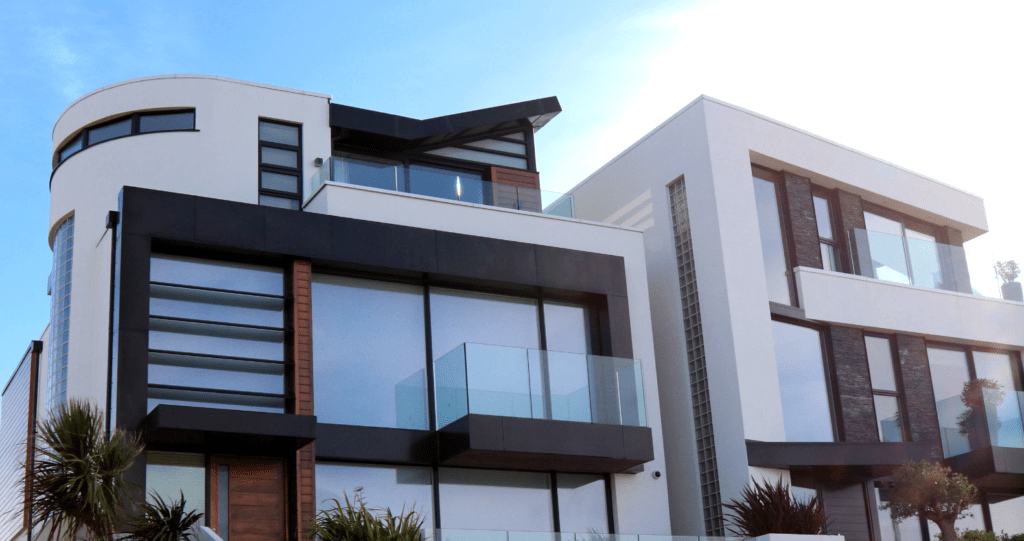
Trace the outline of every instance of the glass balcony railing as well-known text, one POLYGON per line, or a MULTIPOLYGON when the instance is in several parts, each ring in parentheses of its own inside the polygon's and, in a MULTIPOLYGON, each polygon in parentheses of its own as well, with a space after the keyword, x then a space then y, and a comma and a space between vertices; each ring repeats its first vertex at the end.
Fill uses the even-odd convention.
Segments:
POLYGON ((320 186, 328 182, 369 187, 428 196, 482 205, 528 211, 573 218, 574 212, 572 196, 554 192, 486 181, 477 174, 462 172, 427 166, 377 162, 353 158, 333 157, 314 173, 311 193, 315 193, 320 186))
POLYGON ((982 393, 984 398, 975 399, 956 396, 937 401, 937 407, 944 457, 956 456, 987 447, 1024 448, 1024 392, 985 388, 982 393))
POLYGON ((519 348, 465 343, 434 362, 437 427, 441 428, 471 413, 475 414, 633 426, 646 426, 646 418, 641 363, 637 360, 519 348))
POLYGON ((666 535, 610 534, 604 533, 565 533, 543 532, 508 531, 474 530, 436 529, 433 540, 438 541, 743 541, 741 537, 674 536, 666 535))
POLYGON ((952 291, 971 291, 966 266, 964 248, 931 241, 855 228, 850 234, 850 243, 856 274, 876 279, 952 291))

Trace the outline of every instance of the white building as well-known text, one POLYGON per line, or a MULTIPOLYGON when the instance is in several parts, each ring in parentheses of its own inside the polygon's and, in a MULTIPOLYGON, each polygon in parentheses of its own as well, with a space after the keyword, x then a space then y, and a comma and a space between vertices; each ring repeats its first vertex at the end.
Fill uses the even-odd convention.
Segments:
POLYGON ((786 477, 800 494, 820 493, 832 522, 829 531, 853 540, 927 540, 927 529, 913 520, 896 527, 876 506, 886 497, 885 482, 893 468, 907 460, 938 459, 967 474, 983 492, 972 519, 960 520, 958 527, 1024 533, 1024 445, 1020 351, 1024 348, 1024 303, 973 295, 962 244, 988 230, 982 199, 978 197, 741 108, 701 96, 570 191, 578 218, 643 229, 674 534, 722 535, 722 507, 753 479, 786 477), (957 421, 967 411, 960 396, 967 382, 994 380, 1006 395, 1001 401, 987 394, 973 424, 957 421))
POLYGON ((429 534, 441 527, 444 539, 477 539, 510 531, 668 534, 670 530, 656 367, 641 231, 572 218, 572 203, 540 192, 533 134, 561 110, 554 97, 421 121, 333 104, 326 95, 210 76, 170 75, 124 81, 92 92, 70 104, 54 125, 49 244, 55 249, 50 329, 29 350, 2 394, 2 540, 27 537, 17 479, 28 454, 22 446, 30 427, 53 406, 72 399, 87 399, 108 413, 110 426, 142 431, 147 450, 128 475, 144 489, 173 496, 180 489, 224 540, 305 538, 306 523, 324 502, 363 487, 368 505, 419 509, 429 534))

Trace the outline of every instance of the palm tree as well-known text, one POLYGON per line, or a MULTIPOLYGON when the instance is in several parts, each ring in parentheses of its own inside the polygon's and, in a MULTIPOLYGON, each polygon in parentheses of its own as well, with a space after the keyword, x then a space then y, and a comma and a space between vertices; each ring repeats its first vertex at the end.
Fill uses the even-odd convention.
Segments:
POLYGON ((108 436, 104 430, 103 412, 85 401, 72 400, 55 408, 39 426, 35 444, 36 456, 21 483, 30 502, 30 523, 33 528, 42 527, 46 541, 72 541, 78 534, 95 541, 110 541, 132 486, 121 477, 142 450, 139 440, 119 429, 108 436))

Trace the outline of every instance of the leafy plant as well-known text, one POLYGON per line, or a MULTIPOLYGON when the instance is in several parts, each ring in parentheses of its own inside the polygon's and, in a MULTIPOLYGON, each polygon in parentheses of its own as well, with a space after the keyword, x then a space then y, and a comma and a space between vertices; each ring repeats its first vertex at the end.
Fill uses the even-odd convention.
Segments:
POLYGON ((960 398, 966 408, 958 417, 957 421, 960 434, 967 436, 976 431, 985 418, 984 413, 986 406, 997 407, 1005 400, 1005 394, 1000 383, 991 379, 982 378, 965 382, 960 398))
POLYGON ((72 400, 55 408, 39 426, 35 445, 37 457, 22 480, 25 494, 31 501, 30 523, 34 528, 44 527, 46 541, 69 541, 80 535, 89 540, 110 540, 132 487, 121 477, 142 450, 137 437, 131 436, 121 430, 115 430, 108 437, 104 427, 102 411, 84 401, 72 400))
POLYGON ((780 478, 774 485, 766 480, 763 486, 756 481, 742 490, 739 500, 734 499, 723 506, 730 511, 728 518, 730 532, 740 537, 751 538, 771 533, 786 534, 822 534, 827 526, 827 521, 822 500, 816 496, 812 497, 805 501, 798 500, 791 495, 789 488, 780 478))
POLYGON ((337 499, 332 500, 334 507, 320 511, 315 521, 311 526, 310 537, 323 541, 421 541, 422 537, 421 529, 424 521, 414 509, 406 513, 404 506, 399 515, 394 515, 389 508, 383 509, 367 507, 361 493, 362 489, 357 487, 354 497, 354 505, 346 493, 342 495, 345 501, 344 507, 337 499))
POLYGON ((138 504, 140 514, 129 520, 130 529, 123 541, 193 541, 194 537, 190 530, 204 515, 193 510, 185 511, 186 505, 184 495, 179 490, 180 498, 176 501, 166 502, 160 495, 154 492, 152 494, 153 501, 144 501, 138 504))
POLYGON ((1024 533, 1009 535, 1004 532, 998 535, 993 532, 971 529, 961 531, 957 529, 957 541, 1024 541, 1024 533))
POLYGON ((927 462, 903 464, 894 474, 894 482, 888 501, 880 507, 889 510, 892 518, 897 521, 916 516, 921 516, 935 523, 941 531, 941 541, 955 541, 957 537, 954 525, 956 520, 972 515, 968 510, 977 495, 977 488, 972 485, 964 475, 952 472, 950 468, 927 462))
POLYGON ((1003 262, 998 260, 993 267, 996 273, 1004 284, 1014 282, 1021 272, 1017 263, 1013 260, 1003 262))

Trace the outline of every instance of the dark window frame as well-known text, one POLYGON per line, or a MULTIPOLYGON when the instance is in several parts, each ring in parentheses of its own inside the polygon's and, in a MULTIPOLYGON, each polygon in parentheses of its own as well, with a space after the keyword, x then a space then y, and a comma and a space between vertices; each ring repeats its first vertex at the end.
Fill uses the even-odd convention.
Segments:
POLYGON ((299 123, 264 117, 257 117, 257 163, 258 167, 257 190, 257 204, 259 204, 259 196, 263 195, 297 201, 298 205, 295 210, 302 211, 304 186, 302 149, 303 143, 303 124, 299 123), (290 145, 262 140, 259 136, 259 124, 263 122, 296 128, 298 136, 298 145, 290 145), (262 184, 262 172, 268 172, 297 177, 297 187, 296 192, 290 192, 266 188, 262 184), (297 153, 296 168, 290 168, 272 164, 263 163, 263 147, 293 151, 297 153))
MULTIPOLYGON (((892 366, 896 391, 890 391, 876 388, 873 384, 873 378, 870 368, 870 360, 868 364, 868 380, 871 387, 872 397, 876 395, 893 397, 897 398, 897 406, 899 410, 899 417, 901 424, 901 432, 902 442, 912 441, 909 414, 906 407, 905 390, 901 367, 899 360, 899 352, 895 336, 882 333, 863 332, 865 338, 870 337, 886 339, 889 343, 890 359, 892 366)), ((875 411, 876 428, 878 423, 878 412, 875 411)), ((867 354, 865 339, 865 354, 867 354)), ((881 434, 878 435, 881 443, 881 434)), ((875 409, 872 402, 873 411, 875 409)))
POLYGON ((829 405, 833 436, 833 443, 846 442, 845 433, 845 428, 842 423, 841 411, 837 399, 838 380, 835 368, 834 353, 832 349, 831 329, 827 326, 817 324, 807 320, 789 317, 773 313, 770 321, 783 323, 812 329, 818 332, 822 355, 822 361, 825 379, 827 400, 829 405))
POLYGON ((787 203, 787 195, 784 182, 781 173, 753 163, 751 164, 752 176, 770 182, 774 184, 779 215, 783 250, 787 274, 787 281, 789 289, 790 306, 799 307, 794 268, 793 243, 792 229, 789 218, 790 212, 787 203))
POLYGON ((817 213, 817 209, 813 202, 813 198, 820 198, 825 200, 829 213, 829 223, 832 233, 832 239, 828 239, 818 236, 819 244, 831 245, 836 268, 830 269, 825 267, 826 263, 823 259, 822 264, 823 270, 831 270, 835 272, 844 272, 844 267, 838 229, 836 225, 836 208, 835 199, 832 192, 826 189, 812 185, 812 209, 815 214, 815 224, 817 225, 818 218, 817 213))
POLYGON ((196 108, 177 108, 175 109, 145 110, 129 113, 84 126, 65 139, 64 143, 57 148, 53 155, 52 166, 54 172, 63 163, 73 156, 93 146, 111 141, 139 135, 183 131, 200 131, 196 127, 196 108), (140 117, 161 116, 184 113, 192 113, 192 128, 165 130, 140 131, 140 117), (122 122, 127 119, 131 120, 129 133, 92 143, 88 140, 90 131, 122 122), (61 159, 61 153, 81 138, 81 148, 61 159))

